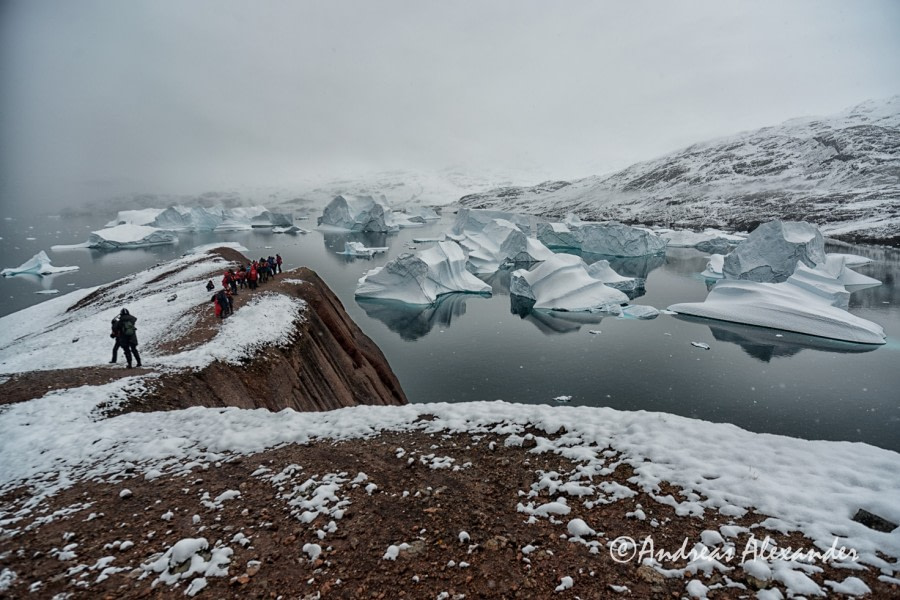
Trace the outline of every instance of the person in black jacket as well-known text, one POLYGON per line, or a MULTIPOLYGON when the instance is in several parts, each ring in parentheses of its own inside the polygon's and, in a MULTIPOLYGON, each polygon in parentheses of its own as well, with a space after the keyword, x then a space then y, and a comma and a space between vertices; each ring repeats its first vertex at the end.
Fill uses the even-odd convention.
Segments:
POLYGON ((138 343, 136 332, 136 317, 130 314, 128 310, 124 308, 120 311, 119 319, 118 336, 118 344, 123 348, 127 363, 127 368, 132 368, 132 354, 136 361, 136 367, 142 367, 141 360, 137 347, 138 343))
POLYGON ((111 322, 111 330, 110 337, 114 339, 115 343, 112 352, 112 358, 109 364, 115 364, 117 360, 118 351, 121 346, 119 342, 119 329, 120 325, 119 318, 118 314, 111 322))

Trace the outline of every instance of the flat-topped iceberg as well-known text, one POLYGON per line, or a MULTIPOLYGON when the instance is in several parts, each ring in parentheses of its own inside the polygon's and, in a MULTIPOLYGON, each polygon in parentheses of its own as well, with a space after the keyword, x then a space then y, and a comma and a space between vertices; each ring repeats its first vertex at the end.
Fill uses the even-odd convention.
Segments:
POLYGON ((178 239, 173 231, 159 229, 152 227, 139 225, 126 224, 91 232, 87 241, 81 244, 52 246, 52 250, 65 250, 79 248, 90 248, 106 250, 129 249, 177 243, 178 239))
POLYGON ((0 273, 3 277, 22 274, 39 275, 47 275, 78 270, 79 266, 71 266, 57 267, 52 265, 49 256, 43 251, 41 251, 17 268, 9 268, 3 269, 0 273))
POLYGON ((459 244, 468 252, 468 269, 477 274, 487 274, 495 272, 505 265, 541 262, 550 258, 555 254, 535 238, 528 237, 513 222, 497 218, 488 223, 478 232, 465 231, 458 239, 459 244))
POLYGON ((513 272, 510 283, 510 294, 534 301, 533 309, 541 309, 565 311, 618 311, 619 305, 627 303, 629 299, 623 292, 607 286, 590 275, 584 262, 580 257, 566 254, 556 254, 530 271, 522 269, 513 272))
POLYGON ((410 219, 420 219, 423 221, 427 221, 440 220, 441 216, 432 208, 425 206, 409 206, 404 209, 404 212, 408 215, 410 219))
POLYGON ((704 302, 674 304, 668 308, 677 313, 777 329, 850 342, 873 344, 885 344, 885 333, 879 325, 856 316, 832 304, 838 299, 824 289, 810 290, 808 286, 798 285, 797 279, 776 283, 762 283, 753 281, 724 279, 716 283, 704 302))
POLYGON ((455 241, 436 242, 433 247, 413 253, 405 253, 383 266, 370 270, 359 280, 356 291, 356 296, 361 297, 395 300, 411 304, 424 305, 433 304, 440 295, 457 292, 484 294, 491 294, 491 287, 466 270, 466 253, 455 241))
POLYGON ((350 242, 345 242, 345 247, 343 252, 338 252, 338 254, 357 257, 371 257, 376 254, 386 252, 389 247, 367 247, 358 242, 348 241, 350 242))
POLYGON ((360 232, 386 232, 396 230, 396 226, 391 226, 386 222, 385 207, 370 196, 360 196, 338 195, 324 208, 322 216, 318 218, 317 223, 320 227, 328 227, 342 230, 360 232))
POLYGON ((306 234, 310 231, 299 227, 295 225, 292 225, 288 227, 273 227, 271 231, 278 234, 306 234))
POLYGON ((824 238, 817 227, 807 222, 785 222, 777 220, 760 225, 733 251, 724 258, 723 275, 728 279, 739 279, 772 283, 782 282, 792 275, 798 263, 802 263, 809 267, 825 262, 824 238))
POLYGON ((154 221, 164 209, 154 208, 144 208, 146 209, 127 210, 119 211, 116 218, 106 224, 106 227, 112 227, 123 224, 151 225, 154 221))

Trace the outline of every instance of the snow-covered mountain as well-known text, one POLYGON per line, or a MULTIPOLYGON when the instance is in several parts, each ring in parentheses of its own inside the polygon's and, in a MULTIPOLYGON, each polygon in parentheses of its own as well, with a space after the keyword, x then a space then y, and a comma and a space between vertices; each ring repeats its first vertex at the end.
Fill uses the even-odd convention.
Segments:
POLYGON ((819 225, 825 235, 846 239, 900 243, 900 95, 886 100, 865 102, 831 117, 791 119, 783 124, 697 144, 650 161, 638 163, 611 175, 590 177, 574 181, 549 181, 530 188, 507 187, 465 196, 459 201, 463 206, 524 212, 556 218, 572 211, 583 218, 697 227, 713 226, 746 229, 772 219, 806 220, 819 225))

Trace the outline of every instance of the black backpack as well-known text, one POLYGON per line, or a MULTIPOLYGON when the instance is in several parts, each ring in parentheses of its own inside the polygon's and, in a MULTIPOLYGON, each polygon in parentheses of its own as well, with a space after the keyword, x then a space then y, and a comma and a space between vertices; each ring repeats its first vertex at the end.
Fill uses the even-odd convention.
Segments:
POLYGON ((135 321, 131 319, 124 319, 121 324, 121 329, 125 336, 135 336, 136 330, 135 321))

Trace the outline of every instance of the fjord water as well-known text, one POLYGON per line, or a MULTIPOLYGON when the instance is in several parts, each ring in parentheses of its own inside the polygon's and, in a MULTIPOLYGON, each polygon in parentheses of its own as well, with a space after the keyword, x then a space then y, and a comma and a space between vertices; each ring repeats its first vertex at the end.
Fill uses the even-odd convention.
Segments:
MULTIPOLYGON (((452 214, 439 222, 393 234, 337 234, 314 231, 306 235, 281 235, 262 230, 221 233, 179 233, 179 245, 113 252, 86 250, 50 251, 51 245, 81 243, 112 216, 104 214, 95 219, 27 218, 0 221, 0 267, 15 267, 43 249, 57 266, 79 265, 80 270, 51 277, 15 277, 2 279, 0 315, 7 315, 52 297, 35 293, 52 288, 63 294, 77 288, 99 285, 181 255, 195 245, 231 240, 248 247, 251 258, 281 253, 288 268, 303 265, 316 270, 338 295, 351 317, 383 350, 412 403, 500 400, 524 403, 555 403, 560 396, 570 396, 569 404, 664 412, 736 425, 749 430, 806 438, 863 442, 900 451, 900 250, 860 246, 828 249, 870 256, 875 262, 858 270, 885 283, 852 294, 850 312, 883 325, 889 339, 885 346, 859 345, 741 325, 667 315, 645 321, 569 313, 543 313, 518 310, 508 296, 509 272, 501 272, 489 278, 494 296, 449 295, 433 307, 413 307, 397 303, 355 299, 356 280, 365 272, 410 249, 413 238, 433 237, 450 228, 452 214), (390 246, 389 253, 370 259, 355 259, 340 255, 346 241, 359 241, 368 246, 390 246), (690 342, 705 342, 711 350, 694 347, 690 342)), ((706 265, 706 255, 691 249, 670 249, 664 257, 610 260, 622 275, 647 277, 646 293, 632 301, 662 309, 673 303, 703 300, 708 285, 698 274, 706 265)), ((97 322, 97 353, 108 353, 107 322, 97 322)))

